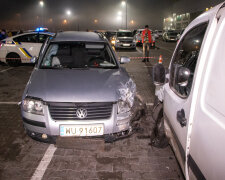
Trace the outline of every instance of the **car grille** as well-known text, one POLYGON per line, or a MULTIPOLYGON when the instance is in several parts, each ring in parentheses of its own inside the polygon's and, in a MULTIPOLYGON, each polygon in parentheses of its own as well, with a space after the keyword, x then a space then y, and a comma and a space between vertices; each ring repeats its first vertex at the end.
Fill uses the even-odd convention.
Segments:
POLYGON ((134 41, 128 40, 120 40, 121 43, 132 43, 134 41))
POLYGON ((52 118, 52 119, 57 120, 94 120, 107 119, 111 117, 112 111, 113 103, 48 103, 49 111, 52 118), (87 115, 86 117, 82 119, 77 117, 76 112, 78 108, 82 108, 87 110, 87 115))

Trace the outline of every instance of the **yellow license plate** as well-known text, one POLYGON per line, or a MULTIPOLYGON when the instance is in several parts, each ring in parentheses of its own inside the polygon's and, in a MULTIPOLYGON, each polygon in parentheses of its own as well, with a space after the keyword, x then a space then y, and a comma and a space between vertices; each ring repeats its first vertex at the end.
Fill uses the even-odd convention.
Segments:
POLYGON ((95 124, 91 125, 60 125, 60 136, 91 136, 100 136, 104 134, 104 125, 102 124, 95 124))

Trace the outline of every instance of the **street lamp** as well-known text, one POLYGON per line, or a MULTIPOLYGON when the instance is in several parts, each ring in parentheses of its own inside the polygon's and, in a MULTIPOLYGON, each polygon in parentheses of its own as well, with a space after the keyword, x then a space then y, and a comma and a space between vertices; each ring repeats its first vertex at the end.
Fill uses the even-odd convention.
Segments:
POLYGON ((69 10, 67 10, 66 13, 69 17, 71 15, 71 11, 69 10))
POLYGON ((43 7, 44 6, 44 2, 43 1, 39 1, 40 6, 43 7))
POLYGON ((121 3, 123 7, 126 6, 126 30, 127 28, 127 0, 126 1, 122 1, 121 3))
POLYGON ((44 26, 44 14, 43 9, 44 5, 44 1, 40 0, 42 1, 39 1, 39 4, 41 8, 42 20, 42 26, 44 26))

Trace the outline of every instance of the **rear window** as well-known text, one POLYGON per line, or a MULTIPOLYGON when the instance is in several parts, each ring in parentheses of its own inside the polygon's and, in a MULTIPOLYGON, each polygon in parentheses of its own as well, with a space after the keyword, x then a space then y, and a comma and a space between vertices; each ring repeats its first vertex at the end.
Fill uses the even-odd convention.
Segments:
POLYGON ((168 35, 173 36, 177 36, 178 33, 174 32, 168 32, 168 35))
POLYGON ((133 33, 131 32, 118 32, 117 35, 119 37, 133 37, 133 33))

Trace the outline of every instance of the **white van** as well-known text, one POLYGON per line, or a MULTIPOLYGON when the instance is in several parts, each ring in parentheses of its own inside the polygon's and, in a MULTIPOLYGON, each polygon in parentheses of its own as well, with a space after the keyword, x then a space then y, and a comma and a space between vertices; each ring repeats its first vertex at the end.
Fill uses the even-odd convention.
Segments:
POLYGON ((187 27, 177 45, 170 64, 169 71, 167 75, 164 67, 160 63, 153 68, 153 79, 156 86, 156 94, 161 102, 155 108, 161 107, 163 110, 162 116, 158 112, 158 123, 160 123, 160 119, 166 134, 180 164, 186 179, 225 179, 225 46, 224 42, 225 38, 225 3, 222 3, 201 15, 197 18, 187 27))

